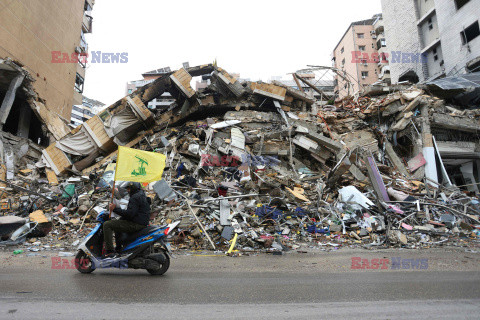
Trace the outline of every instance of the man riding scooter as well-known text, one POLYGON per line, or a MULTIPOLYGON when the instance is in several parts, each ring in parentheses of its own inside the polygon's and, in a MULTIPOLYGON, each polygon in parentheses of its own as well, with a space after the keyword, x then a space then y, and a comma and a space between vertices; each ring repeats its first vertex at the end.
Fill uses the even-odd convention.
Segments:
POLYGON ((119 233, 135 233, 148 226, 150 217, 150 205, 140 183, 136 182, 129 182, 125 187, 129 193, 130 198, 126 209, 117 208, 114 202, 110 204, 109 209, 122 217, 118 220, 110 220, 105 222, 103 226, 104 236, 106 251, 104 258, 114 258, 116 254, 114 250, 113 241, 113 234, 114 232, 118 249, 119 245, 119 233))

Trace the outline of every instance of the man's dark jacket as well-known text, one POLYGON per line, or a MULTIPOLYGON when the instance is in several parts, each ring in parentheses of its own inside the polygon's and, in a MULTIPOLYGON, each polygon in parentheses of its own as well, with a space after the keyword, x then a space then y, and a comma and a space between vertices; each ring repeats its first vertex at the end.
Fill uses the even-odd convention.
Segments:
POLYGON ((146 226, 149 224, 150 216, 150 205, 147 200, 147 198, 143 190, 138 190, 133 194, 131 196, 126 210, 116 207, 113 212, 120 215, 123 220, 127 220, 142 225, 146 226))

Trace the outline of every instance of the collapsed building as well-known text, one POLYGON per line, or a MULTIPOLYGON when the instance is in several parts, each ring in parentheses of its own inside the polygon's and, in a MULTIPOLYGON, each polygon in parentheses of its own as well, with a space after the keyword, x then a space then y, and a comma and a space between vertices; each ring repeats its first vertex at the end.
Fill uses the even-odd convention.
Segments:
MULTIPOLYGON (((245 250, 264 250, 285 251, 313 241, 320 245, 336 247, 349 244, 371 246, 428 246, 444 243, 452 238, 457 244, 475 240, 480 233, 478 193, 479 169, 479 104, 472 99, 473 107, 453 105, 433 91, 448 92, 437 82, 425 86, 371 88, 364 96, 346 99, 335 105, 319 104, 312 95, 277 82, 271 83, 240 81, 218 66, 209 64, 169 72, 118 101, 73 130, 53 140, 34 167, 19 172, 22 178, 11 182, 6 190, 16 190, 23 200, 12 200, 6 212, 26 217, 44 204, 43 212, 55 229, 51 238, 75 240, 94 225, 95 215, 108 205, 117 146, 123 146, 164 153, 167 157, 163 180, 148 185, 145 190, 152 199, 152 221, 159 223, 182 220, 172 241, 180 248, 215 249, 236 246, 245 250), (176 101, 171 105, 153 112, 146 107, 149 101, 162 96, 167 91, 176 101), (210 85, 197 92, 191 86, 192 78, 200 76, 210 79, 210 85)), ((464 85, 455 92, 455 98, 466 89, 464 85)), ((308 84, 300 74, 296 79, 308 84)))
POLYGON ((0 179, 5 180, 7 173, 10 180, 18 170, 26 167, 27 163, 36 162, 41 154, 44 147, 48 146, 50 142, 61 138, 69 132, 69 128, 61 118, 46 107, 45 101, 41 99, 31 85, 35 81, 25 69, 10 59, 0 60, 0 118, 1 136, 0 157, 3 166, 0 171, 0 179))

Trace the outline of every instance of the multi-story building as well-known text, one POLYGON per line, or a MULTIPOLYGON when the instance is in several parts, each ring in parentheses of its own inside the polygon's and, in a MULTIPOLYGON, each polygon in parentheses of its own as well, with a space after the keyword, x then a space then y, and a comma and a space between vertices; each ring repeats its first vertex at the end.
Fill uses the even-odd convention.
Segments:
MULTIPOLYGON (((160 77, 166 74, 171 72, 170 66, 164 68, 158 69, 151 71, 142 74, 143 79, 141 80, 131 81, 127 83, 126 90, 126 95, 129 95, 139 88, 143 87, 145 85, 154 81, 160 77)), ((166 108, 176 101, 175 100, 170 93, 166 92, 160 97, 153 100, 148 103, 148 108, 153 109, 153 110, 166 108)))
POLYGON ((376 21, 373 24, 372 38, 376 40, 376 44, 375 47, 378 53, 378 66, 379 70, 378 77, 378 81, 388 84, 392 83, 391 82, 390 72, 389 57, 389 53, 386 39, 384 29, 384 21, 382 15, 377 15, 376 21))
POLYGON ((96 100, 88 98, 84 96, 83 98, 82 105, 74 105, 72 109, 70 124, 74 127, 82 124, 88 120, 105 107, 105 104, 96 100))
POLYGON ((385 33, 387 37, 389 49, 391 53, 390 62, 391 78, 393 83, 404 81, 418 82, 469 72, 480 68, 480 30, 479 26, 480 12, 480 0, 382 0, 382 7, 385 24, 385 33))
POLYGON ((370 19, 360 21, 352 22, 336 46, 333 52, 333 64, 337 71, 337 76, 335 80, 335 92, 338 100, 362 91, 364 86, 374 83, 378 81, 380 72, 377 45, 378 37, 376 34, 374 25, 382 15, 379 14, 370 19))
MULTIPOLYGON (((84 34, 92 32, 92 20, 91 11, 95 0, 73 0, 65 1, 46 0, 42 1, 0 1, 0 61, 9 58, 27 71, 34 80, 33 87, 50 111, 64 119, 70 119, 72 106, 82 104, 82 95, 85 76, 85 63, 72 60, 72 54, 84 53, 88 50, 84 34)), ((10 106, 7 113, 12 113, 14 118, 18 118, 19 108, 10 106)), ((5 88, 0 88, 0 97, 4 97, 2 91, 7 91, 10 84, 6 84, 5 88)), ((0 74, 4 70, 0 66, 0 74)), ((15 99, 9 99, 14 103, 15 99)))

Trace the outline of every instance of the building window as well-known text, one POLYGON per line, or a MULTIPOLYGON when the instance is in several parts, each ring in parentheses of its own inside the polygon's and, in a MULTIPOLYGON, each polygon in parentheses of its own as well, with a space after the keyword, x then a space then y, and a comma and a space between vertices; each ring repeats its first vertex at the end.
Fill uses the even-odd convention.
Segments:
POLYGON ((85 34, 84 34, 83 30, 81 30, 81 34, 80 47, 84 50, 82 51, 87 51, 88 45, 85 38, 85 34))
POLYGON ((361 59, 361 63, 365 66, 367 66, 367 59, 361 59))
POLYGON ((361 51, 365 51, 366 46, 362 45, 364 46, 359 46, 359 50, 361 51))
POLYGON ((344 52, 344 47, 342 47, 340 51, 341 54, 345 53, 344 52))
POLYGON ((71 114, 71 119, 76 119, 82 121, 83 121, 83 117, 79 116, 75 114, 71 114))
POLYGON ((83 113, 83 109, 80 108, 74 105, 72 109, 73 110, 77 111, 81 113, 83 113))
POLYGON ((342 61, 342 66, 345 65, 345 57, 342 61))
POLYGON ((365 38, 364 37, 364 33, 357 33, 357 37, 361 39, 365 38))
POLYGON ((465 4, 469 2, 471 0, 455 0, 455 4, 457 9, 458 10, 465 5, 465 4))
POLYGON ((363 79, 364 79, 368 77, 368 71, 363 71, 361 72, 362 78, 363 79))
POLYGON ((384 39, 379 40, 381 41, 381 47, 386 47, 386 40, 384 39))
POLYGON ((432 50, 434 61, 437 61, 438 60, 438 56, 437 49, 435 48, 432 50))
POLYGON ((93 10, 92 9, 92 8, 88 2, 89 1, 85 1, 84 7, 84 11, 88 12, 93 10))
POLYGON ((344 89, 347 89, 347 84, 345 84, 344 87, 344 89))
POLYGON ((82 53, 78 55, 78 63, 81 67, 85 69, 86 67, 87 59, 87 55, 86 53, 82 53))
POLYGON ((432 18, 429 18, 428 21, 427 20, 429 30, 432 30, 433 29, 433 25, 432 18))
POLYGON ((75 86, 75 90, 79 93, 83 93, 84 82, 84 78, 79 74, 77 72, 76 77, 75 86))
POLYGON ((468 43, 480 35, 480 30, 478 21, 477 21, 471 25, 463 30, 461 33, 462 42, 464 45, 468 43))

